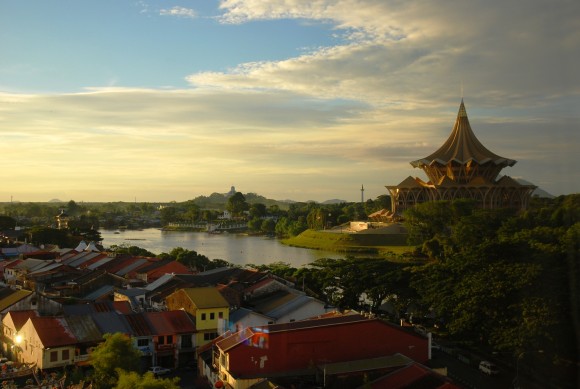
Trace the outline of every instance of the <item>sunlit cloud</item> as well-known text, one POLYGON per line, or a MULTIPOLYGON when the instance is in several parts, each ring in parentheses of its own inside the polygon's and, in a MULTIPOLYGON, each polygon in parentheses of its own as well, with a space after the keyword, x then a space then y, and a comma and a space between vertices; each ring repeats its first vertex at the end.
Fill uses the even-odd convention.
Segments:
MULTIPOLYGON (((211 69, 183 74, 190 88, 125 87, 113 76, 108 87, 96 87, 69 94, 0 94, 0 128, 13 130, 2 131, 4 176, 5 182, 20 182, 35 169, 44 172, 33 179, 35 190, 50 198, 73 192, 63 184, 68 176, 78 178, 74 191, 90 198, 114 200, 118 193, 145 200, 184 200, 213 191, 227 191, 232 184, 244 192, 253 191, 272 198, 301 200, 337 198, 337 193, 349 193, 348 201, 357 199, 364 183, 367 199, 386 193, 384 186, 398 183, 408 176, 423 176, 408 163, 434 152, 448 137, 463 96, 475 135, 493 152, 519 161, 503 173, 524 178, 555 194, 579 191, 580 175, 574 168, 578 146, 578 107, 580 103, 580 23, 578 2, 562 0, 553 5, 539 0, 490 3, 483 1, 455 3, 421 1, 349 0, 221 0, 219 21, 228 27, 285 19, 328 26, 328 34, 337 36, 336 44, 305 49, 300 54, 281 59, 240 62, 228 69, 211 69)), ((159 11, 164 16, 196 18, 195 10, 175 7, 159 11)), ((14 188, 0 189, 0 200, 15 192, 14 188)))

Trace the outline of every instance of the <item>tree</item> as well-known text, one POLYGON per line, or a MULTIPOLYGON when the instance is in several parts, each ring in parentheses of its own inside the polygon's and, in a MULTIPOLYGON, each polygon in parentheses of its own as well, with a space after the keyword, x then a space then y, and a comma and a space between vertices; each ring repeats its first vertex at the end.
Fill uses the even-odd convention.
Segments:
POLYGON ((260 229, 263 233, 269 234, 273 234, 275 231, 276 226, 276 222, 272 219, 264 219, 261 224, 260 229))
POLYGON ((267 210, 265 205, 261 203, 256 203, 251 205, 249 209, 249 213, 250 217, 255 218, 262 218, 266 216, 267 216, 267 210))
POLYGON ((141 352, 134 347, 129 337, 121 333, 115 333, 113 334, 104 334, 105 341, 97 346, 92 352, 90 361, 94 369, 94 376, 93 385, 98 388, 113 388, 119 379, 119 369, 129 372, 139 372, 141 352))
POLYGON ((71 216, 77 216, 82 210, 80 206, 73 200, 70 200, 67 205, 67 213, 71 216))
POLYGON ((134 256, 152 257, 156 257, 156 254, 153 253, 143 248, 136 246, 117 245, 113 245, 109 248, 118 254, 126 254, 134 256))
POLYGON ((244 211, 248 210, 248 205, 245 198, 241 192, 236 192, 235 194, 228 198, 227 204, 226 206, 228 211, 230 211, 233 216, 241 216, 244 211))
POLYGON ((71 238, 69 231, 65 230, 61 230, 48 227, 39 226, 31 228, 28 232, 30 242, 38 246, 45 244, 52 244, 57 245, 60 247, 70 247, 76 245, 74 239, 71 238))
POLYGON ((15 219, 9 216, 0 216, 0 230, 14 229, 17 223, 15 219))
POLYGON ((168 378, 164 379, 156 378, 152 372, 147 372, 142 376, 135 371, 128 372, 121 369, 118 369, 117 373, 119 378, 117 384, 114 388, 117 389, 177 389, 181 388, 178 384, 180 380, 180 377, 168 378))
POLYGON ((165 206, 167 207, 163 207, 160 211, 160 217, 163 224, 167 224, 178 220, 178 213, 176 207, 172 206, 165 206))
POLYGON ((159 257, 166 259, 171 259, 176 261, 192 269, 196 269, 200 271, 206 270, 206 268, 210 263, 209 258, 192 250, 185 249, 181 247, 176 247, 169 252, 171 253, 162 253, 159 257))

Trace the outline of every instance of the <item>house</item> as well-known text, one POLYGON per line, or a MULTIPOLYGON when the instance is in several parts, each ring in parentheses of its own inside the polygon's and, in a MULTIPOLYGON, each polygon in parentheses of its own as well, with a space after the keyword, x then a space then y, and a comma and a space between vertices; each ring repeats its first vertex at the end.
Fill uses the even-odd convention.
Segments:
POLYGON ((14 341, 24 325, 31 317, 39 317, 38 312, 34 310, 24 310, 22 311, 9 311, 2 317, 2 341, 1 343, 3 355, 12 356, 14 352, 13 346, 15 345, 15 341, 14 341))
POLYGON ((149 312, 143 314, 149 322, 154 334, 153 340, 154 350, 154 357, 152 361, 152 365, 159 365, 167 367, 172 367, 185 366, 191 364, 195 359, 195 339, 196 327, 192 317, 186 312, 182 310, 173 310, 175 311, 149 312))
POLYGON ((38 248, 32 245, 26 243, 20 245, 16 247, 6 247, 0 248, 0 252, 2 257, 6 258, 10 257, 11 258, 16 258, 23 254, 34 252, 39 250, 38 248))
POLYGON ((233 332, 238 332, 244 328, 248 328, 265 326, 273 322, 273 318, 243 307, 230 312, 229 319, 229 325, 228 329, 233 332))
POLYGON ((7 265, 4 269, 4 278, 9 285, 13 285, 16 287, 22 287, 22 280, 25 279, 27 274, 38 270, 44 267, 49 264, 53 263, 53 261, 47 261, 36 259, 29 258, 19 261, 14 261, 7 265))
POLYGON ((13 357, 16 361, 25 363, 34 364, 40 369, 50 369, 74 364, 75 353, 79 342, 70 328, 64 317, 30 317, 18 332, 14 338, 13 353, 13 357))
POLYGON ((11 288, 4 287, 0 287, 0 315, 4 316, 9 311, 35 310, 42 315, 51 315, 58 314, 62 309, 61 304, 38 293, 28 290, 15 290, 11 288))
POLYGON ((244 307, 271 318, 268 324, 284 323, 302 320, 323 314, 329 310, 324 302, 304 294, 296 290, 288 288, 289 289, 280 289, 270 293, 262 294, 245 302, 244 307))
POLYGON ((194 317, 197 331, 196 343, 197 347, 207 343, 224 333, 229 321, 229 304, 221 294, 216 287, 201 287, 199 288, 185 288, 178 290, 171 294, 166 298, 166 302, 168 310, 183 310, 194 317))
POLYGON ((151 261, 146 265, 139 268, 134 271, 134 277, 148 283, 152 282, 167 274, 193 274, 192 270, 183 264, 173 260, 160 260, 156 261, 151 261))
POLYGON ((302 375, 315 377, 319 368, 327 364, 382 357, 399 353, 419 363, 425 363, 428 359, 429 347, 427 338, 376 318, 371 318, 360 315, 348 315, 321 319, 306 320, 255 328, 246 328, 237 333, 226 334, 214 343, 213 365, 217 366, 218 377, 235 389, 245 388, 265 378, 302 375))
POLYGON ((114 292, 114 301, 125 301, 129 303, 133 311, 138 312, 145 310, 148 306, 146 298, 146 294, 147 290, 142 288, 131 288, 127 289, 119 289, 114 292))

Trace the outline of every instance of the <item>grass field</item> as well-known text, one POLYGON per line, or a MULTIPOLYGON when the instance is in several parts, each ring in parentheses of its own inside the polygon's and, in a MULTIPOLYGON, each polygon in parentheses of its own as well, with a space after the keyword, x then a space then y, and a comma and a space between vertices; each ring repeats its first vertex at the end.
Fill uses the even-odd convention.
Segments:
POLYGON ((368 234, 342 233, 308 230, 297 236, 283 240, 282 243, 291 246, 329 251, 342 252, 357 254, 386 254, 390 253, 401 254, 413 251, 414 247, 406 245, 406 234, 368 234))

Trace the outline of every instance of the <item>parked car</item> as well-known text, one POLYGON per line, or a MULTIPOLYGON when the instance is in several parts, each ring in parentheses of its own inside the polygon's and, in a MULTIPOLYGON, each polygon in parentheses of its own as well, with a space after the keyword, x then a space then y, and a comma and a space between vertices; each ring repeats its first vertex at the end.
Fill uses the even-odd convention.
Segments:
POLYGON ((153 366, 149 368, 149 371, 154 373, 154 375, 163 375, 167 374, 171 372, 171 369, 160 366, 153 366))
POLYGON ((496 365, 491 362, 487 361, 481 361, 479 365, 479 370, 483 373, 489 375, 495 375, 499 374, 499 370, 496 365))

